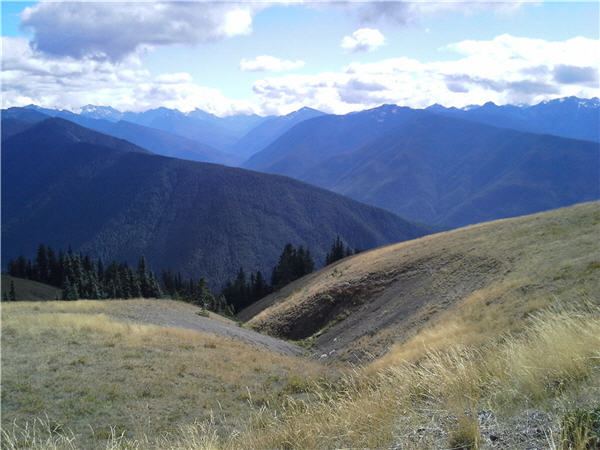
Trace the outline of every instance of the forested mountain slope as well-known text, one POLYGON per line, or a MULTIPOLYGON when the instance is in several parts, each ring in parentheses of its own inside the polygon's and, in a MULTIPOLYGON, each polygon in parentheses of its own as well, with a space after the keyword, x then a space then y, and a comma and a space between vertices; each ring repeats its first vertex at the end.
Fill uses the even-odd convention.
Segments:
POLYGON ((31 258, 40 242, 58 249, 72 248, 109 260, 126 260, 133 264, 144 254, 153 270, 170 268, 196 278, 206 276, 214 287, 233 276, 240 266, 249 271, 262 270, 266 274, 274 266, 284 245, 288 242, 309 248, 318 265, 322 262, 333 238, 338 234, 350 247, 365 249, 419 236, 428 232, 427 228, 404 220, 388 212, 288 178, 149 154, 130 143, 97 133, 61 119, 48 119, 4 141, 2 155, 2 260, 6 261, 22 254, 31 258))

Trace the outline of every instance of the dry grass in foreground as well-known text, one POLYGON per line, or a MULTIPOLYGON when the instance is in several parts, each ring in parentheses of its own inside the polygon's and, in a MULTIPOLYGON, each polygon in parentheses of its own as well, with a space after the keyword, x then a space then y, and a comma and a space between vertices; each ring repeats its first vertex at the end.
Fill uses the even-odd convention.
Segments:
MULTIPOLYGON (((133 325, 110 318, 112 302, 15 304, 3 307, 3 447, 13 449, 25 443, 32 448, 167 448, 178 449, 465 448, 553 448, 582 450, 600 446, 600 398, 599 203, 590 203, 551 212, 470 227, 380 249, 345 260, 295 284, 308 283, 288 298, 288 305, 301 306, 338 286, 369 278, 374 269, 379 275, 411 273, 395 271, 398 265, 412 270, 419 260, 418 282, 410 294, 444 301, 426 303, 414 316, 418 321, 406 334, 395 325, 356 342, 368 350, 393 343, 386 355, 361 368, 347 368, 341 378, 323 377, 325 369, 306 361, 260 352, 239 343, 181 330, 133 325), (441 257, 444 264, 433 264, 441 257)), ((354 314, 332 326, 317 339, 325 339, 337 330, 350 328, 353 315, 359 322, 369 317, 354 314)), ((286 300, 256 318, 283 321, 286 300)), ((403 277, 394 284, 383 285, 390 293, 403 292, 403 277)))
POLYGON ((322 367, 303 359, 278 355, 231 339, 182 329, 136 324, 116 319, 108 314, 118 314, 123 302, 99 301, 72 302, 19 302, 2 304, 2 410, 3 448, 30 447, 31 437, 23 437, 23 428, 36 429, 46 437, 33 447, 47 448, 55 438, 62 440, 68 429, 78 448, 103 447, 112 436, 134 439, 148 438, 155 442, 163 435, 170 433, 189 423, 210 421, 216 434, 223 437, 239 429, 254 409, 266 404, 274 411, 281 409, 288 395, 302 391, 305 385, 325 375, 322 367), (50 436, 38 430, 51 431, 50 436))
MULTIPOLYGON (((561 421, 578 408, 592 409, 600 397, 600 308, 590 304, 574 308, 552 308, 535 315, 520 336, 506 335, 496 342, 477 347, 457 347, 450 350, 427 352, 416 362, 394 364, 382 369, 353 371, 337 382, 304 385, 313 395, 303 399, 264 403, 245 414, 231 404, 229 413, 240 414, 229 434, 222 433, 226 413, 208 417, 197 416, 195 422, 184 397, 198 395, 190 386, 186 389, 169 379, 156 380, 145 394, 144 370, 136 372, 135 380, 120 379, 116 400, 130 405, 140 428, 135 434, 127 433, 117 424, 94 437, 96 445, 108 448, 236 449, 299 448, 380 448, 392 446, 399 448, 514 448, 535 447, 585 449, 586 441, 576 443, 571 435, 561 435, 561 421), (178 408, 186 417, 175 426, 164 427, 169 418, 152 410, 168 411, 164 389, 176 395, 178 408), (153 419, 161 431, 143 425, 143 421, 153 419), (140 397, 146 401, 134 402, 131 397, 140 397), (128 393, 129 388, 141 391, 128 393)), ((84 448, 92 442, 68 431, 56 418, 14 427, 3 417, 3 448, 18 448, 26 440, 31 448, 84 448)), ((70 408, 98 408, 93 418, 88 411, 74 410, 84 421, 103 417, 95 402, 109 402, 111 385, 106 378, 99 383, 99 393, 93 394, 80 383, 60 381, 87 396, 81 404, 70 403, 70 408)), ((51 401, 38 387, 34 389, 30 381, 24 380, 16 388, 28 393, 24 407, 35 408, 38 403, 51 401)), ((126 345, 130 351, 144 352, 141 342, 151 340, 156 352, 161 348, 153 331, 142 328, 126 345)), ((203 345, 198 337, 186 337, 162 330, 159 340, 180 345, 203 345)), ((234 378, 257 377, 251 356, 241 367, 243 371, 230 379, 225 375, 223 388, 236 387, 234 378)), ((101 323, 102 332, 115 333, 120 325, 101 323)), ((64 331, 72 319, 68 316, 53 323, 64 331)), ((286 371, 282 361, 271 360, 272 367, 286 371)), ((266 395, 256 385, 250 395, 266 395)), ((91 361, 74 360, 73 364, 96 365, 91 361)), ((94 326, 86 322, 81 329, 94 330, 94 326)), ((220 399, 235 404, 235 399, 226 399, 224 391, 220 399)), ((593 430, 583 430, 582 436, 592 436, 593 430)), ((47 329, 40 332, 50 335, 47 329)))

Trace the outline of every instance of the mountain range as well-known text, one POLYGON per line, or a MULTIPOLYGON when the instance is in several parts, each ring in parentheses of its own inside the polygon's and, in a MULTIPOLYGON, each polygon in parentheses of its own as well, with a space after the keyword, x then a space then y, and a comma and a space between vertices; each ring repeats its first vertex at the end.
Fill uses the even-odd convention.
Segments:
POLYGON ((261 270, 268 276, 286 242, 308 247, 319 265, 337 233, 350 247, 365 249, 420 236, 429 232, 430 228, 406 221, 388 212, 288 178, 217 165, 159 156, 126 141, 96 132, 60 118, 50 118, 34 124, 22 131, 4 139, 2 151, 2 258, 4 262, 21 254, 31 258, 40 242, 58 249, 72 248, 108 260, 125 260, 133 263, 144 254, 153 270, 169 268, 179 271, 185 276, 206 276, 214 288, 233 276, 240 266, 249 271, 261 270))
POLYGON ((450 227, 455 227, 483 221, 531 213, 599 198, 598 143, 519 131, 438 114, 430 111, 385 105, 378 108, 342 116, 321 116, 299 123, 245 163, 244 167, 264 172, 287 175, 385 209, 410 219, 450 227))
POLYGON ((35 123, 51 117, 59 117, 78 124, 84 127, 123 139, 144 147, 157 154, 204 162, 210 162, 228 165, 237 165, 242 159, 230 154, 217 150, 207 145, 167 131, 142 125, 124 120, 113 121, 105 119, 92 117, 95 115, 76 114, 69 111, 27 107, 25 108, 10 108, 3 111, 2 116, 3 122, 9 119, 24 120, 29 123, 35 123))
POLYGON ((529 107, 485 105, 460 109, 435 106, 422 110, 390 105, 344 115, 330 115, 306 108, 281 117, 235 116, 220 118, 198 110, 186 114, 165 108, 139 113, 123 113, 109 107, 85 106, 79 114, 36 107, 12 108, 2 111, 2 225, 3 261, 22 253, 30 257, 40 241, 60 249, 69 246, 108 259, 136 260, 143 253, 155 269, 172 268, 190 276, 207 275, 215 287, 239 269, 269 271, 286 242, 310 247, 319 265, 336 233, 350 246, 364 249, 417 236, 436 230, 545 210, 599 198, 599 143, 580 138, 594 138, 594 120, 600 110, 598 99, 565 98, 529 107), (189 126, 200 140, 202 128, 193 128, 196 120, 217 131, 229 127, 229 136, 237 136, 229 154, 182 135, 189 126), (248 155, 243 167, 263 173, 192 161, 238 165, 248 155), (556 136, 562 132, 578 139, 556 136))
POLYGON ((565 137, 600 142, 600 102, 599 98, 585 99, 574 97, 567 97, 548 101, 545 101, 535 105, 504 105, 500 106, 490 102, 480 106, 475 105, 464 108, 447 108, 440 105, 431 105, 427 110, 448 116, 470 120, 500 127, 508 128, 542 134, 550 134, 565 137))

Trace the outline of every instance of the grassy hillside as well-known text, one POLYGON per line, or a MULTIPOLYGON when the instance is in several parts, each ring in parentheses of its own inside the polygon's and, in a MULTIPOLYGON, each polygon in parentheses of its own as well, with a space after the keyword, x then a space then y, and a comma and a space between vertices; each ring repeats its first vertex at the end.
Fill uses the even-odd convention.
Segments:
POLYGON ((384 358, 421 353, 425 341, 428 349, 440 349, 456 344, 477 345, 493 336, 520 329, 530 313, 549 306, 558 301, 576 304, 586 301, 599 302, 600 248, 600 203, 596 202, 529 216, 485 223, 370 251, 340 261, 293 283, 253 305, 238 316, 255 329, 285 338, 307 340, 316 354, 361 361, 388 353, 384 358))
POLYGON ((600 339, 599 256, 600 203, 590 203, 545 213, 472 226, 356 255, 300 280, 261 305, 268 308, 251 319, 251 324, 289 332, 308 309, 326 313, 323 302, 346 307, 305 341, 322 361, 332 361, 334 356, 321 357, 329 341, 343 355, 362 356, 363 365, 317 365, 306 360, 270 354, 235 342, 174 329, 132 325, 109 316, 128 302, 18 303, 5 305, 2 339, 3 389, 2 413, 3 446, 7 448, 90 448, 258 449, 269 448, 314 449, 319 448, 504 449, 509 448, 596 449, 600 434, 600 339), (369 325, 376 319, 382 324, 356 340, 350 330, 363 322, 369 325), (379 359, 363 358, 367 352, 384 355, 379 359), (401 314, 396 305, 413 305, 401 314))
MULTIPOLYGON (((302 359, 283 356, 229 338, 176 328, 141 324, 123 320, 136 302, 151 312, 157 302, 132 300, 128 301, 23 302, 2 304, 2 431, 2 448, 22 448, 27 439, 12 424, 21 425, 36 418, 41 418, 52 431, 51 439, 72 432, 78 448, 104 448, 112 434, 130 439, 148 438, 156 445, 164 434, 178 432, 180 426, 208 421, 222 439, 239 428, 254 410, 266 405, 275 410, 281 410, 290 394, 297 397, 312 382, 327 373, 321 366, 302 359)), ((199 308, 173 301, 173 308, 184 310, 194 317, 199 308)), ((38 443, 42 449, 52 447, 45 441, 38 443)))
POLYGON ((13 277, 3 274, 1 276, 1 294, 3 298, 5 293, 9 293, 11 280, 14 283, 16 296, 17 301, 27 301, 50 300, 60 299, 62 294, 61 290, 52 286, 34 281, 13 277))
POLYGON ((327 191, 284 177, 136 152, 138 146, 86 129, 61 119, 49 119, 4 142, 2 150, 2 260, 6 261, 21 255, 31 258, 40 242, 58 249, 72 248, 109 261, 116 260, 135 264, 143 254, 154 271, 169 268, 180 271, 184 277, 207 277, 213 287, 220 287, 223 282, 234 277, 241 266, 247 271, 261 270, 269 276, 287 242, 309 248, 318 265, 323 261, 331 243, 338 233, 350 247, 365 249, 419 236, 428 232, 427 228, 404 220, 386 211, 368 206, 327 191))

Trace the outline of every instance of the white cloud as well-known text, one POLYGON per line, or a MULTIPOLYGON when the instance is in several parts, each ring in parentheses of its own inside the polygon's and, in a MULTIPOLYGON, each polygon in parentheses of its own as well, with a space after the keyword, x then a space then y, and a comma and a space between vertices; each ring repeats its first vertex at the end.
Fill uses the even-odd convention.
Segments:
POLYGON ((176 73, 164 74, 154 77, 144 69, 138 56, 133 54, 117 62, 87 58, 79 59, 68 56, 55 56, 42 53, 31 48, 26 38, 2 37, 3 65, 0 77, 2 84, 2 107, 21 106, 33 103, 45 107, 69 109, 75 111, 85 104, 110 105, 122 111, 128 110, 139 111, 162 106, 188 111, 199 108, 218 115, 225 115, 237 112, 254 112, 255 106, 247 101, 240 101, 228 98, 217 89, 197 85, 189 73, 176 73))
POLYGON ((454 52, 455 58, 441 61, 425 62, 403 57, 388 59, 372 63, 350 63, 343 72, 308 75, 292 75, 268 78, 255 82, 254 89, 257 100, 264 110, 288 112, 303 105, 321 109, 328 112, 343 113, 377 106, 386 102, 415 107, 425 107, 434 103, 460 107, 492 101, 498 104, 515 103, 530 104, 549 99, 572 95, 587 98, 600 96, 599 69, 600 41, 579 37, 559 42, 502 35, 487 41, 463 41, 447 46, 442 50, 454 52))
POLYGON ((273 56, 267 55, 262 55, 250 60, 242 59, 239 66, 242 71, 256 72, 259 71, 276 72, 296 69, 304 66, 306 62, 299 60, 294 61, 288 60, 283 60, 273 56))
POLYGON ((433 1, 429 0, 413 1, 377 1, 367 2, 360 0, 344 2, 340 2, 343 8, 356 17, 361 24, 368 25, 383 22, 404 25, 413 24, 418 21, 421 17, 447 13, 457 13, 467 15, 473 15, 485 11, 491 11, 501 14, 510 14, 517 10, 524 4, 537 4, 539 0, 479 0, 463 1, 443 0, 433 1))
POLYGON ((33 32, 33 45, 40 51, 50 54, 80 58, 88 57, 117 61, 148 46, 184 44, 193 45, 251 32, 252 16, 267 5, 249 2, 210 2, 206 1, 182 2, 158 1, 152 2, 97 3, 93 2, 43 2, 26 8, 21 15, 22 27, 33 32))
POLYGON ((285 114, 306 105, 328 112, 344 113, 390 103, 416 107, 425 107, 434 103, 458 107, 492 101, 498 104, 513 103, 532 103, 565 96, 600 97, 599 70, 600 41, 580 37, 558 42, 502 35, 487 41, 462 41, 444 47, 443 60, 427 62, 405 57, 393 58, 370 63, 351 63, 341 71, 310 74, 291 74, 266 77, 253 83, 253 101, 230 99, 217 89, 201 86, 187 73, 171 73, 154 76, 143 68, 139 52, 130 54, 119 61, 49 55, 32 49, 24 38, 2 38, 3 62, 1 77, 3 107, 24 105, 34 103, 48 107, 59 107, 75 110, 86 104, 106 104, 121 110, 142 110, 162 106, 188 111, 198 108, 220 115, 252 111, 265 114, 285 114))
MULTIPOLYGON (((88 1, 80 0, 59 1, 51 0, 41 2, 26 8, 21 15, 22 26, 33 34, 32 44, 40 51, 50 54, 79 58, 90 57, 115 61, 122 59, 145 48, 168 45, 194 45, 251 33, 253 17, 260 11, 280 4, 287 5, 291 4, 314 8, 335 8, 357 18, 360 24, 374 24, 383 20, 403 24, 411 23, 422 16, 445 12, 457 12, 470 15, 483 10, 512 11, 524 3, 530 3, 538 0, 477 0, 469 2, 439 1, 387 1, 365 2, 361 0, 337 0, 320 2, 280 0, 259 1, 253 0, 225 1, 206 0, 182 1, 160 0, 139 0, 132 2, 121 0, 88 1)), ((360 49, 362 44, 374 49, 369 42, 364 44, 355 36, 347 36, 349 45, 355 40, 354 48, 360 49)))
POLYGON ((384 36, 379 30, 370 28, 362 28, 357 30, 350 36, 346 36, 342 39, 341 46, 346 50, 353 52, 372 51, 384 44, 385 40, 384 36))
POLYGON ((183 72, 179 72, 181 73, 177 73, 163 74, 155 77, 155 81, 162 83, 169 84, 187 83, 193 81, 192 77, 189 73, 183 72))

